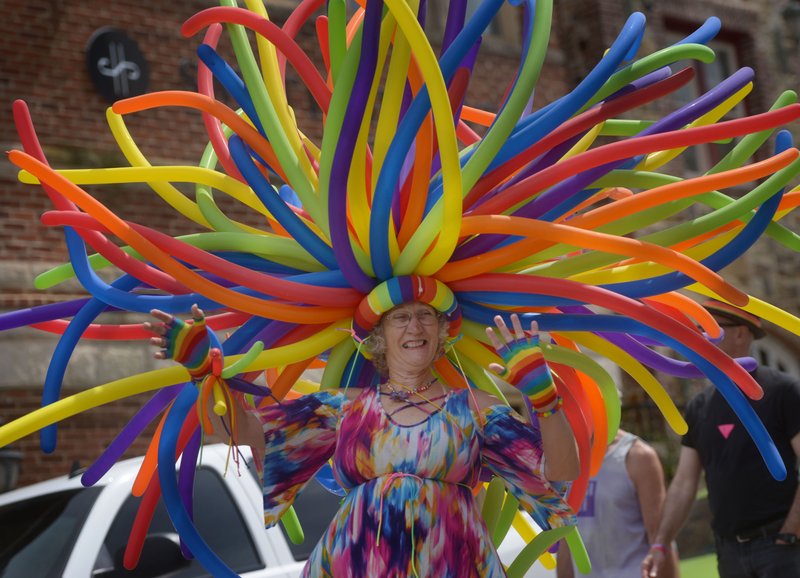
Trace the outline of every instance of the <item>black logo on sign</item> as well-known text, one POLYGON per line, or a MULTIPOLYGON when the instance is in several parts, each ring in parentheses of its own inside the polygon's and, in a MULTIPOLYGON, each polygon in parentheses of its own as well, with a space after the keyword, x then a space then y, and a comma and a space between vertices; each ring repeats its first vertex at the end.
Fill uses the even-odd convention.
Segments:
POLYGON ((110 103, 120 99, 143 94, 147 89, 149 73, 147 62, 136 42, 120 30, 112 28, 101 28, 92 35, 87 48, 87 64, 90 77, 97 91, 110 103))

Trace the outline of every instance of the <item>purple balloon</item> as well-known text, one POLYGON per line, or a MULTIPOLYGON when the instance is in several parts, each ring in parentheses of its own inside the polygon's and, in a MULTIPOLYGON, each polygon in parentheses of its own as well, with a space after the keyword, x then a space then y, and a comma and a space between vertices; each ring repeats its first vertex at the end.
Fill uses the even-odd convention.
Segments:
MULTIPOLYGON (((190 520, 193 520, 193 488, 199 451, 202 437, 202 431, 198 426, 187 443, 182 453, 178 476, 178 488, 181 501, 188 514, 190 520)), ((187 546, 181 538, 180 544, 183 555, 187 560, 195 558, 187 546)))
MULTIPOLYGON (((747 67, 738 70, 732 75, 698 98, 655 123, 640 133, 636 138, 676 130, 695 120, 715 107, 751 81, 754 75, 753 70, 747 67)), ((512 215, 529 218, 540 218, 589 185, 612 170, 624 164, 626 159, 609 163, 583 171, 555 185, 515 211, 512 215)), ((463 250, 457 253, 459 257, 487 252, 509 237, 508 235, 482 235, 468 242, 463 250)))
POLYGON ((346 209, 346 199, 347 183, 353 153, 376 67, 377 61, 382 3, 375 0, 368 0, 362 31, 362 45, 359 63, 353 87, 345 114, 342 128, 334 155, 329 182, 329 218, 332 249, 343 274, 354 288, 366 294, 374 287, 375 281, 366 275, 357 263, 350 242, 346 209))
POLYGON ((109 470, 142 432, 166 407, 178 394, 181 389, 186 384, 177 384, 161 389, 147 401, 143 407, 134 415, 104 451, 82 475, 81 482, 84 486, 92 486, 109 470))
POLYGON ((74 300, 37 306, 20 310, 7 312, 0 315, 0 331, 21 327, 41 322, 73 317, 91 298, 82 298, 74 300))
MULTIPOLYGON (((642 364, 659 372, 679 377, 690 378, 704 378, 705 374, 694 363, 674 359, 664 355, 648 347, 638 339, 626 334, 602 332, 595 333, 625 351, 642 364)), ((594 315, 591 310, 583 306, 566 306, 558 308, 565 313, 576 315, 594 315)), ((757 365, 756 359, 748 357, 735 359, 747 372, 753 371, 757 365)), ((651 342, 655 345, 661 345, 660 343, 651 342)))

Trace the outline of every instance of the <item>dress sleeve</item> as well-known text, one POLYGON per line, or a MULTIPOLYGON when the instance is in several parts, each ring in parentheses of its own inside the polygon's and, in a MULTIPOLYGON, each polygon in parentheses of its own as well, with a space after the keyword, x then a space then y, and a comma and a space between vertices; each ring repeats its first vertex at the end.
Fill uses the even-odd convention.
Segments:
POLYGON ((264 519, 266 527, 274 526, 292 503, 297 494, 334 453, 338 418, 346 397, 343 393, 322 391, 292 400, 260 408, 254 412, 261 422, 264 430, 265 450, 263 473, 263 489, 264 519))
POLYGON ((539 526, 544 530, 576 524, 576 518, 573 511, 543 474, 543 465, 540 433, 537 429, 526 423, 506 405, 495 405, 484 410, 485 421, 482 455, 483 465, 495 474, 505 480, 511 492, 539 526))

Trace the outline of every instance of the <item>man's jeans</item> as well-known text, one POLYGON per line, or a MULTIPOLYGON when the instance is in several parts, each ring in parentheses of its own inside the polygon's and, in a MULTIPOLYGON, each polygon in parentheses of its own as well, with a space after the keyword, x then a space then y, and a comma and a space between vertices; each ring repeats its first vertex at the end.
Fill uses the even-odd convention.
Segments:
POLYGON ((740 543, 734 538, 724 538, 716 537, 716 546, 718 561, 719 578, 800 578, 800 543, 790 544, 776 544, 774 535, 754 538, 740 543))

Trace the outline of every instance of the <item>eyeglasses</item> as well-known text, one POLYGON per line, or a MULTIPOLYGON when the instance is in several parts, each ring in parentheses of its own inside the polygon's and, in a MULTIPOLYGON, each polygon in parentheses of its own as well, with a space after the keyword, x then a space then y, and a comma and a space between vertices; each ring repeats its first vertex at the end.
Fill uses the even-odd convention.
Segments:
POLYGON ((398 328, 402 328, 408 326, 411 322, 412 318, 416 317, 417 321, 422 325, 427 326, 431 326, 438 323, 441 315, 426 309, 422 309, 413 313, 406 311, 400 311, 389 314, 385 318, 387 323, 393 327, 398 328))

